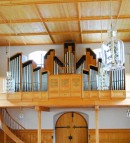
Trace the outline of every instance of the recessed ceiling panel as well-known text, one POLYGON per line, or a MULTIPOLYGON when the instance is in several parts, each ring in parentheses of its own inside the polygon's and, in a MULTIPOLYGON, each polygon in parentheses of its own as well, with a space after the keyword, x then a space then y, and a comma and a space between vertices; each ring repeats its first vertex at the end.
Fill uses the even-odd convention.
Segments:
POLYGON ((12 24, 12 26, 14 29, 16 33, 33 33, 46 32, 46 29, 45 29, 43 24, 39 22, 35 23, 23 23, 19 24, 21 23, 17 24, 12 24))
POLYGON ((60 0, 59 3, 53 4, 46 4, 42 5, 44 4, 38 5, 38 6, 43 17, 44 18, 57 18, 72 17, 77 17, 76 6, 76 4, 74 3, 60 3, 60 0))
POLYGON ((112 1, 112 7, 110 5, 110 1, 103 1, 101 2, 100 0, 96 2, 84 2, 80 3, 81 7, 81 15, 82 17, 91 16, 109 16, 110 14, 115 15, 117 15, 120 8, 120 1, 112 1), (112 12, 111 10, 112 9, 112 12))
POLYGON ((54 32, 59 32, 62 31, 60 32, 73 31, 79 31, 78 24, 77 20, 76 22, 72 21, 68 21, 66 22, 48 22, 46 23, 49 29, 49 31, 54 32))
POLYGON ((65 35, 53 35, 53 38, 56 43, 63 43, 68 41, 72 41, 77 43, 81 42, 80 39, 80 35, 78 34, 69 34, 65 35))
POLYGON ((28 19, 34 19, 38 18, 38 16, 35 11, 33 7, 34 6, 28 5, 15 5, 11 6, 0 6, 0 9, 1 17, 3 17, 3 19, 5 22, 6 24, 6 20, 10 21, 11 23, 11 20, 28 19))

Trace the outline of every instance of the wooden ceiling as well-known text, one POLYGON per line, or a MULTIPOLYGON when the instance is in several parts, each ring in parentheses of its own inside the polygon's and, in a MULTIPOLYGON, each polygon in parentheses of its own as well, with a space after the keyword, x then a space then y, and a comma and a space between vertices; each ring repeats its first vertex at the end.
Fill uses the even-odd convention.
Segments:
POLYGON ((67 41, 73 41, 76 43, 97 43, 106 40, 107 36, 107 31, 110 25, 110 15, 112 15, 113 21, 115 25, 118 32, 117 37, 121 39, 126 42, 130 42, 130 0, 0 0, 0 46, 8 45, 10 40, 10 45, 30 45, 53 44, 62 44, 67 41))

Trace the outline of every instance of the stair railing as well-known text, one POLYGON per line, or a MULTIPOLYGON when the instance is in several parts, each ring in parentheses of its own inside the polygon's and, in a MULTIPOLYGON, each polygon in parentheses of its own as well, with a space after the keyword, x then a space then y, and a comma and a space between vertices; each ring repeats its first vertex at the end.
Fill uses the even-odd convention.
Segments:
POLYGON ((1 108, 0 110, 2 117, 2 122, 6 124, 6 125, 17 137, 23 141, 25 141, 25 138, 21 137, 20 131, 23 130, 24 130, 26 129, 15 120, 11 117, 6 108, 1 108))

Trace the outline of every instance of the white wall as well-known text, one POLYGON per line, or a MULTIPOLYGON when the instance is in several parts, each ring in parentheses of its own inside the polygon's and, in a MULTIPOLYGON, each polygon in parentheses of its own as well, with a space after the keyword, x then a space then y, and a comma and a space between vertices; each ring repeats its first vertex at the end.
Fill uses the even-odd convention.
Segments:
MULTIPOLYGON (((99 128, 102 129, 130 129, 130 117, 129 119, 126 115, 127 108, 123 107, 119 108, 100 108, 99 111, 99 128)), ((87 120, 89 129, 94 129, 95 127, 95 112, 94 108, 74 108, 70 109, 66 108, 68 109, 51 109, 51 111, 49 112, 42 112, 42 129, 54 129, 55 124, 56 120, 55 116, 60 113, 66 112, 73 111, 81 113, 86 114, 86 117, 84 114, 84 116, 86 119, 87 120)), ((25 128, 30 129, 37 129, 37 121, 38 123, 37 116, 37 111, 33 110, 35 109, 25 108, 23 109, 24 117, 24 119, 20 120, 19 118, 20 108, 9 108, 8 110, 12 117, 13 117, 25 127, 25 128)))
MULTIPOLYGON (((127 118, 126 115, 126 108, 102 108, 100 109, 99 118, 99 128, 107 128, 105 129, 114 128, 130 128, 130 118, 127 118)), ((95 127, 95 116, 94 109, 82 108, 84 109, 51 109, 51 111, 49 112, 42 112, 42 128, 45 129, 53 129, 54 127, 54 123, 56 119, 55 116, 56 115, 63 112, 68 111, 76 111, 87 114, 86 115, 86 117, 90 129, 94 129, 95 127), (87 118, 88 116, 88 120, 87 118)), ((25 55, 27 55, 32 52, 42 50, 48 51, 50 49, 55 49, 56 51, 56 56, 58 56, 62 61, 64 52, 63 46, 65 45, 44 45, 42 46, 27 46, 11 47, 11 51, 10 55, 12 55, 18 52, 22 52, 25 55)), ((24 119, 20 120, 19 121, 19 117, 20 109, 8 109, 12 116, 16 118, 15 119, 22 123, 25 128, 32 129, 36 129, 37 127, 37 112, 33 109, 25 108, 27 109, 23 109, 24 115, 24 119)), ((76 49, 77 61, 84 53, 85 55, 85 48, 89 48, 88 47, 93 49, 98 48, 100 48, 100 44, 88 44, 80 45, 82 44, 78 44, 76 45, 76 49)), ((0 50, 0 66, 1 64, 0 72, 0 76, 6 76, 6 47, 1 47, 0 50)), ((126 59, 126 73, 130 73, 130 66, 129 55, 130 43, 125 43, 125 52, 127 56, 126 59)))

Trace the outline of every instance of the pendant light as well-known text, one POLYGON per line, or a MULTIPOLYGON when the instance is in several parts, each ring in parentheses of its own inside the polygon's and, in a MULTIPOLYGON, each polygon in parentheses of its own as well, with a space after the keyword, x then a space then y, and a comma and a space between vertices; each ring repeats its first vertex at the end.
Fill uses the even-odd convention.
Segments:
MULTIPOLYGON (((109 90, 110 86, 110 83, 109 76, 110 78, 109 73, 108 71, 104 69, 103 64, 103 63, 101 56, 98 60, 98 69, 97 84, 97 89, 100 90, 109 90)), ((100 2, 100 7, 99 5, 100 9, 100 15, 101 19, 100 17, 101 32, 101 44, 102 46, 102 14, 101 1, 100 2)))
POLYGON ((117 31, 116 31, 114 26, 111 11, 112 13, 112 3, 110 0, 110 17, 111 15, 110 24, 110 29, 108 31, 108 37, 107 41, 103 42, 102 47, 102 54, 103 66, 106 70, 110 71, 108 70, 120 69, 124 68, 124 64, 125 60, 124 55, 124 45, 123 41, 120 40, 116 38, 117 31))
MULTIPOLYGON (((15 82, 12 76, 10 64, 10 37, 11 37, 9 33, 8 40, 8 56, 7 57, 8 61, 7 59, 8 67, 6 78, 6 92, 9 93, 14 93, 15 91, 15 82)), ((11 17, 10 19, 10 23, 9 24, 11 28, 11 17)), ((10 6, 10 12, 12 10, 10 6)))

